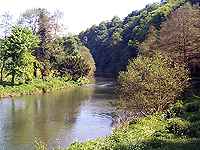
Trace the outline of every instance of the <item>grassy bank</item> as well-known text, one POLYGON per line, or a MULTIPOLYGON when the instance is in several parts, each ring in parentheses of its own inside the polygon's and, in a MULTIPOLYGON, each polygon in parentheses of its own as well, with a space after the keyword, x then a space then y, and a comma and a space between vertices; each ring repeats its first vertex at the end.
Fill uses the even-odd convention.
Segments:
MULTIPOLYGON (((183 102, 179 102, 174 105, 163 114, 157 114, 139 119, 132 122, 127 125, 120 128, 114 130, 112 135, 105 138, 101 138, 83 143, 75 143, 65 150, 184 150, 198 150, 200 146, 200 97, 193 97, 183 102)), ((39 143, 35 145, 37 150, 47 150, 46 146, 39 143)))
POLYGON ((1 98, 6 97, 10 97, 24 95, 30 95, 35 94, 44 93, 56 90, 63 89, 69 87, 73 87, 88 83, 89 83, 89 80, 85 79, 80 79, 76 81, 69 80, 68 78, 50 78, 46 80, 38 79, 36 79, 26 84, 21 84, 12 86, 8 85, 2 86, 1 84, 0 87, 0 96, 1 98))

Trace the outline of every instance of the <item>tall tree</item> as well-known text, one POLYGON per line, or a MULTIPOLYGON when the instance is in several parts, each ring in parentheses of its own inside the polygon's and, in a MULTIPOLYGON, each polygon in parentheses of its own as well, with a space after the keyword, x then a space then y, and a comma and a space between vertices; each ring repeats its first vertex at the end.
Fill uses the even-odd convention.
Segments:
MULTIPOLYGON (((12 15, 8 12, 3 13, 0 17, 1 22, 0 24, 0 28, 1 36, 2 38, 6 38, 10 33, 13 22, 12 19, 12 15)), ((5 40, 1 40, 0 43, 0 62, 1 66, 0 73, 0 82, 4 81, 3 80, 3 73, 5 66, 5 65, 7 58, 7 52, 5 48, 4 41, 5 40)))
POLYGON ((171 55, 175 60, 183 62, 188 62, 190 58, 198 53, 200 53, 199 46, 200 48, 200 28, 199 24, 200 20, 200 13, 199 9, 187 5, 180 8, 175 11, 171 14, 167 20, 161 27, 158 46, 159 49, 171 55))
POLYGON ((55 36, 59 34, 63 29, 64 28, 61 20, 63 16, 63 13, 61 11, 57 10, 52 13, 47 10, 48 9, 40 8, 32 8, 34 9, 29 9, 22 13, 18 21, 18 25, 19 24, 26 27, 30 27, 32 30, 34 34, 38 34, 40 26, 41 14, 46 15, 48 18, 48 28, 51 28, 51 34, 55 36))
POLYGON ((31 55, 32 51, 38 44, 38 37, 34 35, 33 35, 32 31, 26 28, 16 26, 15 28, 14 26, 11 32, 11 35, 5 38, 4 41, 4 48, 6 51, 6 59, 7 57, 5 68, 8 73, 8 75, 11 75, 11 82, 13 86, 15 82, 15 78, 17 75, 21 75, 23 72, 24 71, 28 71, 23 69, 27 67, 27 66, 33 64, 34 57, 31 55))
POLYGON ((34 34, 38 35, 40 39, 39 48, 35 50, 35 53, 34 53, 37 58, 42 64, 41 73, 42 71, 42 77, 46 76, 48 68, 50 68, 50 59, 53 52, 55 48, 54 43, 54 41, 57 37, 62 28, 62 23, 61 25, 60 20, 62 17, 62 12, 58 11, 56 11, 53 13, 48 12, 46 9, 40 8, 36 8, 38 9, 30 9, 23 13, 19 21, 19 24, 21 24, 25 26, 31 27, 32 31, 33 29, 34 34))

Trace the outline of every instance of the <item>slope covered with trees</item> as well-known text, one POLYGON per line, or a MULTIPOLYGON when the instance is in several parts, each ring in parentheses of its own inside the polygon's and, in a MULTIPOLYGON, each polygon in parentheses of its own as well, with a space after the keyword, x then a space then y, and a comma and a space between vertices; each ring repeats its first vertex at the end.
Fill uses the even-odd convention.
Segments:
MULTIPOLYGON (((129 59, 138 55, 138 45, 143 42, 146 38, 149 31, 150 26, 154 26, 159 31, 161 23, 165 21, 167 16, 177 8, 183 5, 187 0, 165 0, 160 3, 156 3, 148 5, 143 9, 138 11, 134 11, 122 20, 120 18, 116 17, 109 21, 105 21, 100 23, 99 25, 95 25, 83 32, 79 35, 82 42, 90 49, 93 56, 96 64, 97 74, 109 73, 114 75, 118 74, 120 70, 125 70, 127 64, 129 59)), ((194 4, 199 1, 190 1, 194 4)))

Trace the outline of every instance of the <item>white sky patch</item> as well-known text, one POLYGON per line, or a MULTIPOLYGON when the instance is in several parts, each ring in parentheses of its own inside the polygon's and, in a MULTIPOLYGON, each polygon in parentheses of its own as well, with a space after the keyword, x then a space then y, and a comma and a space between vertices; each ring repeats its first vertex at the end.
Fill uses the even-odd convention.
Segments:
POLYGON ((134 10, 138 10, 142 8, 147 4, 155 2, 160 2, 160 0, 0 0, 0 14, 4 11, 8 11, 15 16, 19 16, 19 14, 30 8, 46 8, 51 11, 51 10, 55 10, 57 9, 61 10, 64 14, 64 24, 65 24, 67 28, 67 32, 78 33, 94 24, 98 24, 102 21, 108 20, 112 19, 113 16, 118 16, 122 18, 126 16, 134 10))

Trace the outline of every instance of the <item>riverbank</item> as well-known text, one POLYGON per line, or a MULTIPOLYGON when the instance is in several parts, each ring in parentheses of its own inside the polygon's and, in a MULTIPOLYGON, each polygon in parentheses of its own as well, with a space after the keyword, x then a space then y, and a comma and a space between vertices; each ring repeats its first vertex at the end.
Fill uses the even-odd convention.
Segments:
POLYGON ((37 94, 46 93, 57 90, 64 89, 70 87, 74 87, 79 86, 84 84, 88 84, 90 82, 88 79, 82 78, 84 79, 79 79, 76 81, 70 80, 67 78, 50 78, 46 80, 38 79, 36 79, 27 84, 23 84, 11 86, 10 85, 2 86, 1 84, 0 89, 0 98, 11 97, 25 95, 32 95, 37 94))
POLYGON ((194 97, 182 102, 178 102, 169 109, 164 113, 145 117, 131 122, 127 125, 114 130, 112 135, 105 138, 101 138, 96 140, 89 141, 84 143, 75 143, 70 146, 67 150, 102 150, 106 149, 119 150, 175 150, 181 150, 185 149, 190 150, 195 150, 199 149, 200 145, 200 97, 194 97))

